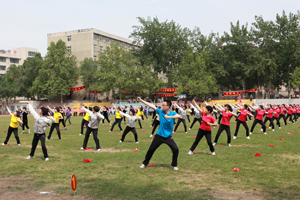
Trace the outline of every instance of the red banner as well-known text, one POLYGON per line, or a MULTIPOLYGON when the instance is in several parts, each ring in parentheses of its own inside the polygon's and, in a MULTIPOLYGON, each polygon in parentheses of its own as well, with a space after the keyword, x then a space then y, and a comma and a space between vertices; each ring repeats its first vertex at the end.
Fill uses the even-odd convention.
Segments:
POLYGON ((86 88, 86 86, 80 86, 82 87, 70 88, 70 91, 76 91, 81 90, 86 88))
POLYGON ((173 97, 177 95, 173 93, 172 94, 166 93, 163 94, 162 92, 162 94, 156 93, 155 96, 160 97, 173 97))
MULTIPOLYGON (((132 93, 134 92, 132 92, 128 90, 125 90, 124 88, 124 93, 132 93)), ((142 91, 138 91, 136 92, 135 92, 136 94, 140 94, 144 92, 142 91)))
POLYGON ((168 88, 164 89, 160 89, 159 92, 174 92, 178 89, 176 88, 168 88))
POLYGON ((101 91, 90 91, 90 93, 95 94, 99 94, 103 92, 101 91))
POLYGON ((246 92, 256 92, 258 88, 254 88, 256 89, 252 89, 241 91, 236 91, 228 92, 224 92, 224 96, 234 96, 239 95, 246 92))

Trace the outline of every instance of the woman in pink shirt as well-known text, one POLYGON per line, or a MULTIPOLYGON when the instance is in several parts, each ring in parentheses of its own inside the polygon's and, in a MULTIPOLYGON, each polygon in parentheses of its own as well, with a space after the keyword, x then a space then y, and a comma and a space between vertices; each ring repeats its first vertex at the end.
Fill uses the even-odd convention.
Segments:
POLYGON ((287 124, 286 119, 285 113, 286 115, 286 107, 283 103, 281 107, 279 107, 280 109, 280 113, 278 121, 279 120, 282 118, 284 119, 284 123, 286 127, 287 124))
POLYGON ((220 111, 221 109, 222 117, 221 123, 215 138, 213 145, 216 145, 219 137, 224 130, 226 131, 227 135, 227 145, 230 146, 231 146, 231 139, 230 124, 230 120, 232 116, 236 116, 238 115, 232 112, 233 111, 232 107, 228 104, 227 104, 224 106, 225 108, 215 105, 220 111))
POLYGON ((267 109, 266 109, 268 113, 265 118, 264 123, 265 125, 267 122, 268 120, 270 123, 269 127, 273 129, 271 130, 274 131, 273 115, 273 113, 275 113, 271 104, 270 104, 267 109))
POLYGON ((289 121, 291 121, 294 125, 294 120, 292 119, 293 113, 293 109, 294 111, 293 105, 292 107, 291 103, 287 109, 288 111, 286 119, 290 118, 289 119, 289 121))
POLYGON ((238 118, 237 119, 236 128, 235 133, 233 139, 236 139, 237 137, 237 136, 239 129, 241 123, 244 127, 246 131, 246 138, 249 139, 250 139, 249 133, 249 129, 247 123, 246 124, 247 118, 248 115, 252 117, 253 117, 253 116, 249 110, 248 111, 248 107, 245 103, 243 108, 240 108, 240 114, 238 118))
POLYGON ((218 125, 215 119, 212 115, 213 109, 211 106, 206 106, 206 110, 204 111, 198 106, 194 100, 193 101, 193 102, 195 106, 202 114, 203 115, 202 122, 198 131, 197 137, 196 138, 193 144, 188 153, 188 155, 192 155, 194 150, 195 149, 202 138, 204 136, 205 136, 208 144, 212 153, 212 155, 215 155, 215 151, 211 141, 211 126, 216 126, 218 125))
POLYGON ((275 121, 275 119, 277 123, 276 123, 279 127, 280 130, 281 128, 280 123, 279 116, 281 112, 279 105, 276 106, 275 104, 273 107, 274 108, 273 111, 273 124, 275 121))
MULTIPOLYGON (((263 111, 264 107, 261 104, 258 109, 256 109, 256 112, 257 114, 252 126, 250 132, 251 135, 257 123, 261 124, 263 129, 264 134, 268 134, 266 132, 266 127, 263 121, 263 118, 264 114, 268 114, 268 111, 267 113, 264 109, 263 111)), ((254 109, 251 105, 247 105, 252 109, 255 110, 255 107, 254 109)))

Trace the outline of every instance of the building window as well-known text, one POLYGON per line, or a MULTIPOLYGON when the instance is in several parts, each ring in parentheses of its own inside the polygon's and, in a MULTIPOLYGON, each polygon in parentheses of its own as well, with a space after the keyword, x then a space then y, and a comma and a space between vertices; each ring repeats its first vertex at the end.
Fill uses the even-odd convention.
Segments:
POLYGON ((96 56, 93 57, 95 62, 97 60, 97 56, 96 56))
POLYGON ((109 42, 109 39, 107 38, 105 38, 105 42, 109 42))
POLYGON ((71 46, 67 46, 68 51, 72 52, 71 51, 71 46))
POLYGON ((2 76, 4 76, 4 74, 0 74, 0 78, 2 76))
POLYGON ((30 57, 34 57, 35 56, 35 52, 29 51, 28 52, 28 56, 30 57))
POLYGON ((98 37, 96 37, 98 36, 94 34, 94 40, 97 40, 98 37))
POLYGON ((94 46, 94 51, 98 50, 97 49, 97 45, 96 44, 92 45, 94 46))
POLYGON ((130 49, 132 47, 129 45, 127 45, 127 48, 130 49))
POLYGON ((71 41, 71 36, 67 36, 67 41, 71 41))
POLYGON ((10 63, 18 64, 19 63, 19 59, 11 58, 10 59, 10 63))
POLYGON ((103 41, 103 37, 101 36, 99 36, 100 41, 103 41))
POLYGON ((103 46, 100 46, 100 52, 104 51, 103 50, 103 46))
POLYGON ((0 70, 6 70, 6 66, 1 66, 0 64, 0 70))
POLYGON ((6 58, 4 57, 0 57, 0 62, 6 62, 6 58))
POLYGON ((111 43, 115 43, 115 42, 112 38, 111 43))

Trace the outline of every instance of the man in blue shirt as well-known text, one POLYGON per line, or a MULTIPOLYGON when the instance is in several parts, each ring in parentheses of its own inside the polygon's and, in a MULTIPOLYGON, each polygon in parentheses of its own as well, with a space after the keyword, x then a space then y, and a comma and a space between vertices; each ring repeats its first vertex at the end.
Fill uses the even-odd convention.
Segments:
POLYGON ((171 148, 173 155, 171 167, 175 170, 178 170, 177 164, 177 160, 179 152, 179 149, 176 143, 172 137, 173 128, 175 119, 180 117, 180 115, 175 112, 169 110, 172 105, 171 101, 167 100, 163 101, 162 109, 156 108, 155 105, 147 102, 138 97, 137 100, 143 103, 149 107, 156 111, 157 114, 159 114, 160 121, 160 125, 155 137, 152 142, 148 150, 142 165, 141 164, 140 168, 145 168, 148 164, 155 151, 160 145, 164 143, 166 144, 171 148))

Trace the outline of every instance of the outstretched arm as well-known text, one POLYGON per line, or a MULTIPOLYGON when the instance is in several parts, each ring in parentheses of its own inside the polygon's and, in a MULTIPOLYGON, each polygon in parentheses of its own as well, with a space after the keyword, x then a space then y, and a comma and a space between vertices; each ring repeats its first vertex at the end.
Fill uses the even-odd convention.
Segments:
POLYGON ((12 115, 11 111, 10 110, 6 104, 6 108, 9 114, 12 115))
POLYGON ((39 115, 33 108, 31 104, 30 105, 28 101, 27 105, 28 103, 28 108, 30 112, 36 120, 37 118, 38 120, 39 115))
POLYGON ((181 116, 178 114, 177 114, 173 116, 164 115, 164 118, 167 119, 179 119, 181 116))
POLYGON ((155 105, 147 102, 139 97, 138 96, 137 101, 139 101, 146 105, 150 108, 151 108, 156 111, 156 109, 155 105))
POLYGON ((119 111, 120 114, 128 118, 129 118, 133 117, 128 114, 126 114, 121 111, 119 111))
POLYGON ((80 108, 81 109, 85 112, 89 114, 90 115, 92 115, 94 113, 88 109, 87 109, 81 105, 80 108))
POLYGON ((192 101, 199 112, 202 113, 203 111, 197 104, 195 100, 192 101))

